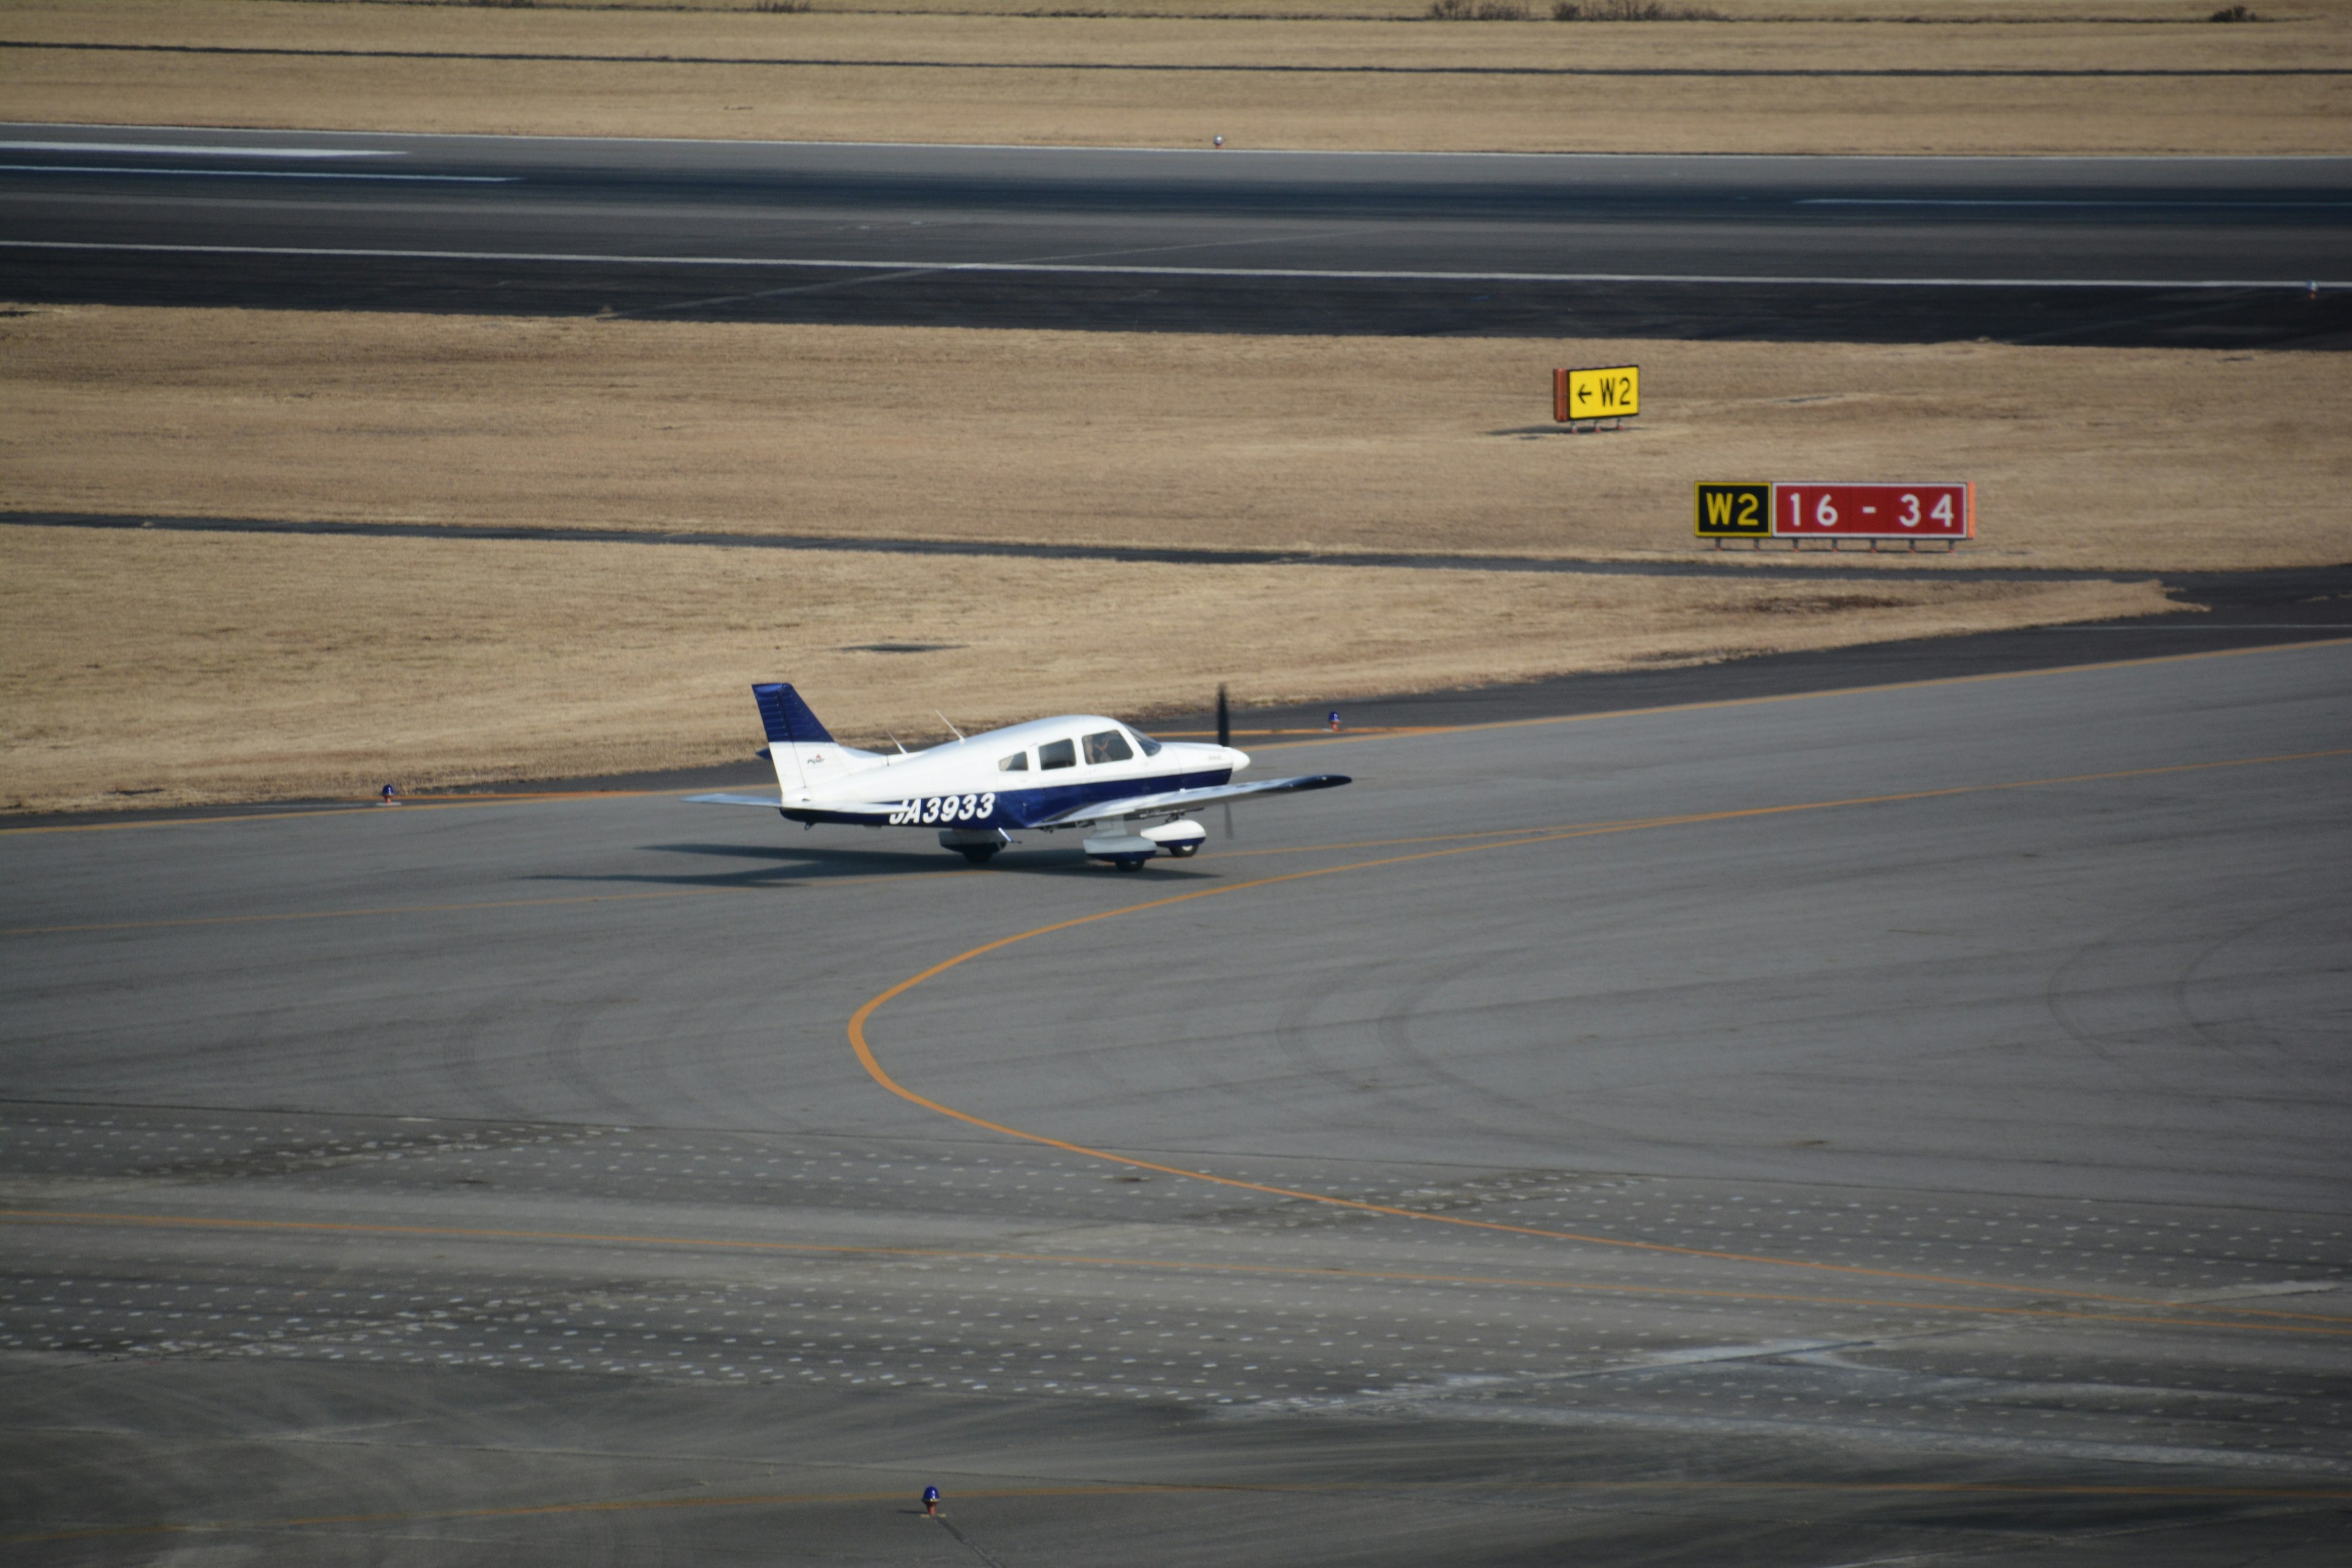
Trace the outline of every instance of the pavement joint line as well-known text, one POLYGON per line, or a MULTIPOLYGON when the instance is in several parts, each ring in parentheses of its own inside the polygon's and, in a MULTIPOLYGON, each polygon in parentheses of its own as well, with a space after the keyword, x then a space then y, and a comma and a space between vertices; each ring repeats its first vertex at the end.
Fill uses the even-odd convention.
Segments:
POLYGON ((610 902, 685 899, 762 890, 752 887, 717 887, 538 899, 408 906, 385 906, 341 910, 322 910, 173 918, 154 921, 0 928, 0 936, 26 936, 362 918, 524 908, 551 908, 610 902))
POLYGON ((2160 279, 2120 279, 1803 276, 1699 274, 1481 272, 1452 270, 1186 267, 1173 264, 996 261, 888 258, 671 256, 559 252, 523 252, 341 247, 275 247, 130 242, 0 239, 0 249, 395 260, 467 261, 646 267, 804 268, 877 272, 1168 277, 1318 281, 1376 281, 1529 284, 1625 284, 1813 288, 2128 289, 2162 291, 2352 289, 2352 279, 2304 278, 2160 279))
MULTIPOLYGON (((2186 1485, 2053 1484, 1957 1481, 1838 1481, 1600 1479, 1524 1481, 1422 1481, 1250 1483, 1102 1482, 1055 1487, 958 1487, 957 1498, 971 1500, 1216 1494, 1279 1497, 1349 1497, 1377 1491, 1535 1492, 1591 1496, 1613 1493, 1898 1497, 2138 1498, 2326 1502, 2352 1500, 2352 1489, 2334 1488, 2238 1487, 2186 1485)), ((886 1492, 741 1493, 718 1496, 599 1499, 423 1511, 301 1516, 277 1520, 159 1521, 0 1536, 0 1545, 32 1544, 107 1538, 277 1531, 299 1528, 541 1517, 582 1513, 821 1506, 905 1502, 903 1489, 886 1492)))
MULTIPOLYGON (((905 1501, 904 1491, 849 1493, 749 1494, 719 1497, 627 1498, 414 1512, 380 1512, 308 1516, 268 1521, 214 1521, 94 1527, 81 1530, 0 1537, 0 1544, 26 1544, 124 1536, 274 1531, 298 1528, 544 1516, 572 1513, 905 1501)), ((959 1496, 970 1499, 1005 1499, 1266 1489, 1224 1485, 1186 1485, 1180 1483, 1133 1483, 978 1489, 959 1489, 959 1496)))
MULTIPOLYGON (((2231 1308, 2222 1304, 2100 1297, 2164 1310, 2206 1310, 2296 1320, 2291 1322, 2262 1323, 2084 1310, 2068 1308, 1832 1296, 1739 1289, 1293 1264, 1258 1264, 1215 1260, 793 1242, 760 1239, 571 1232, 107 1212, 0 1209, 0 1224, 401 1237, 438 1241, 473 1240, 790 1253, 803 1255, 1046 1265, 1073 1268, 1347 1279, 1537 1291, 1810 1305, 1880 1311, 1927 1312, 2065 1321, 2121 1322, 2153 1326, 2352 1337, 2352 1317, 2231 1308)), ((2042 1294, 2063 1297, 2070 1292, 2045 1289, 2042 1294)))
MULTIPOLYGON (((1113 1164, 1369 1214, 1589 1245, 1951 1287, 2143 1307, 2168 1305, 2149 1299, 1872 1268, 1612 1237, 1414 1210, 1185 1169, 1013 1127, 936 1100, 903 1086, 883 1068, 868 1039, 866 1025, 885 1005, 948 971, 1012 945, 1094 923, 1208 898, 1357 871, 1377 869, 1460 855, 1621 833, 2067 784, 2172 774, 2352 755, 2348 747, 2206 762, 1681 815, 1564 829, 1494 843, 1473 844, 1279 874, 1182 892, 1048 923, 976 945, 904 979, 865 1002, 846 1022, 846 1035, 859 1063, 879 1086, 900 1099, 955 1121, 1018 1140, 1113 1164)), ((2224 1307, 2219 1310, 2263 1317, 2303 1318, 2310 1315, 2224 1307)))
MULTIPOLYGON (((199 817, 149 818, 118 822, 63 824, 35 824, 0 827, 0 836, 120 830, 176 826, 200 826, 334 816, 382 809, 382 803, 370 796, 283 810, 199 817)), ((425 810, 478 805, 544 804, 551 801, 636 798, 672 793, 661 790, 558 790, 405 798, 396 803, 399 809, 425 810)))
MULTIPOLYGON (((142 921, 0 928, 0 937, 66 934, 396 916, 521 908, 551 908, 610 902, 657 900, 763 892, 786 889, 823 889, 972 875, 963 868, 860 875, 805 878, 789 881, 620 893, 335 910, 184 917, 142 921)), ((1541 826, 1404 838, 1231 851, 1230 857, 1305 854, 1472 839, 1512 839, 1559 831, 1558 827, 1541 826)), ((141 826, 97 824, 93 827, 141 826)), ((655 796, 669 792, 643 792, 655 796)))
MULTIPOLYGON (((1243 733, 1308 734, 1312 739, 1268 742, 1260 750, 1341 743, 1345 742, 1461 733, 1709 710, 1828 698, 1847 697, 2248 656, 2352 646, 2352 636, 2103 661, 1749 697, 1469 723, 1371 727, 1335 734, 1313 731, 1246 731, 1243 733)), ((216 816, 146 818, 130 821, 0 826, 0 837, 217 825, 343 815, 382 808, 372 799, 285 810, 216 816)), ((401 803, 404 809, 445 809, 515 804, 541 805, 576 800, 650 798, 674 795, 675 789, 517 792, 452 797, 423 797, 401 803)), ((1164 731, 1171 736, 1205 731, 1164 731)))
POLYGON ((626 901, 646 901, 875 884, 892 884, 970 874, 961 868, 856 875, 807 878, 793 881, 523 900, 238 915, 184 917, 150 921, 7 928, 0 928, 0 937, 95 932, 377 917, 523 908, 547 908, 626 901))

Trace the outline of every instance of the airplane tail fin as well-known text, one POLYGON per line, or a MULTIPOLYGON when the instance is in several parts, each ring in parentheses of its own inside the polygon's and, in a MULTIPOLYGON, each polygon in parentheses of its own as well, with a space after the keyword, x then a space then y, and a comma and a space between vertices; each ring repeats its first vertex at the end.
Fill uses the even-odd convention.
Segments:
POLYGON ((841 746, 791 685, 783 683, 760 683, 752 686, 769 745, 765 751, 776 771, 781 791, 788 798, 827 782, 879 763, 874 753, 841 746))
POLYGON ((791 684, 761 682, 751 688, 762 719, 767 740, 772 743, 834 743, 832 736, 791 684))

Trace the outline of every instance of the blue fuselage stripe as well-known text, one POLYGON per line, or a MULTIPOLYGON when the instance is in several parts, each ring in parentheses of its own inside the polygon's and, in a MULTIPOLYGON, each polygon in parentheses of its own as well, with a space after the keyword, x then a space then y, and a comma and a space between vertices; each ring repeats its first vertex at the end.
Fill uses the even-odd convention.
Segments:
MULTIPOLYGON (((1224 784, 1232 780, 1230 768, 1158 776, 1137 776, 996 790, 993 810, 986 816, 945 818, 919 826, 981 828, 1022 829, 1097 802, 1224 784)), ((796 822, 865 825, 887 824, 892 812, 848 812, 813 807, 782 809, 784 816, 796 822)))

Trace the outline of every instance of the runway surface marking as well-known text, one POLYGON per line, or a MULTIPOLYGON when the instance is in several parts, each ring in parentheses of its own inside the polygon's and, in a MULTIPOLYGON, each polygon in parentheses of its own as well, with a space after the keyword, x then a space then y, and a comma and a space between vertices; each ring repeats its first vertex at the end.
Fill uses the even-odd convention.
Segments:
POLYGON ((301 147, 228 143, 153 143, 100 141, 0 140, 0 151, 100 153, 113 155, 145 155, 305 160, 402 157, 410 155, 404 150, 301 147))
POLYGON ((2219 200, 2158 197, 2137 198, 1925 198, 1905 197, 1810 197, 1795 199, 1795 205, 1946 208, 2050 208, 2071 209, 2130 208, 2215 208, 2257 210, 2352 207, 2352 201, 2273 199, 2219 200))
MULTIPOLYGON (((1109 1483, 1056 1487, 956 1487, 957 1501, 1063 1498, 1210 1495, 1336 1498, 1409 1491, 1558 1493, 1589 1497, 1607 1493, 1759 1495, 2088 1499, 2127 1498, 2323 1502, 2352 1500, 2352 1489, 2144 1485, 2049 1485, 1942 1481, 1849 1482, 1694 1479, 1279 1483, 1109 1483)), ((207 1521, 105 1526, 1 1537, 0 1544, 24 1544, 146 1535, 277 1531, 343 1525, 388 1524, 605 1512, 797 1507, 908 1502, 904 1488, 888 1491, 747 1494, 710 1497, 604 1499, 427 1511, 359 1513, 247 1521, 207 1521)))
POLYGON ((100 1212, 0 1209, 0 1224, 289 1233, 647 1247, 1052 1266, 1154 1272, 1190 1272, 1285 1278, 1359 1279, 1381 1282, 1690 1300, 1765 1302, 1885 1311, 1944 1313, 2063 1321, 2112 1322, 2172 1328, 2352 1337, 2352 1318, 2149 1298, 2089 1297, 2058 1289, 2039 1289, 2043 1296, 2094 1300, 2155 1309, 2241 1313, 2294 1321, 2253 1322, 2036 1307, 1586 1281, 1553 1279, 1076 1254, 1038 1253, 624 1234, 100 1212))
MULTIPOLYGON (((1561 829, 1495 843, 1475 844, 1297 871, 1196 889, 1049 923, 977 945, 903 980, 864 1003, 848 1020, 846 1034, 860 1065, 887 1092, 940 1115, 1011 1138, 1127 1167, 1359 1212, 1475 1229, 1643 1251, 1952 1287, 2140 1306, 2161 1305, 2148 1299, 1814 1261, 1611 1237, 1437 1214, 1244 1180, 1150 1161, 1015 1128, 946 1104, 904 1087, 883 1068, 869 1042, 866 1025, 882 1006, 925 983, 975 959, 1030 940, 1097 922, 1208 898, 1320 878, 1487 851, 1629 832, 2088 783, 2352 756, 2352 747, 2187 763, 1682 815, 1561 829)), ((2220 1308, 2222 1311, 2298 1317, 2251 1309, 2220 1308)))
POLYGON ((2307 278, 2156 279, 2136 279, 1913 277, 1608 273, 1554 273, 1394 269, 1325 269, 1034 261, 1005 262, 938 259, 683 256, 313 247, 285 247, 5 239, 0 248, 119 253, 525 263, 639 267, 790 268, 878 272, 1164 277, 1321 281, 1381 281, 1562 284, 1677 284, 1719 286, 1805 286, 1851 288, 2093 289, 2188 290, 2347 289, 2352 279, 2307 278))
POLYGON ((131 175, 154 177, 397 182, 443 184, 520 184, 520 176, 490 176, 241 169, 0 163, 0 173, 63 174, 83 175, 131 175))

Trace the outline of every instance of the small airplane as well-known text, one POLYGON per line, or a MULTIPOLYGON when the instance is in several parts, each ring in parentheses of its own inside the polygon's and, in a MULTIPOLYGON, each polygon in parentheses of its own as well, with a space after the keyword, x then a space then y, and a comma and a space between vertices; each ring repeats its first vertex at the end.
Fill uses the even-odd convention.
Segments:
POLYGON ((841 746, 790 684, 764 683, 752 686, 769 744, 758 753, 777 770, 780 796, 710 793, 686 798, 692 803, 764 806, 803 825, 935 826, 940 845, 983 865, 1009 843, 1013 830, 1089 829, 1081 845, 1087 857, 1132 872, 1158 854, 1188 858, 1206 841, 1206 830, 1186 815, 1200 805, 1249 796, 1331 788, 1351 782, 1346 775, 1318 774, 1236 784, 1231 780, 1251 759, 1232 746, 1225 691, 1218 691, 1218 743, 1160 742, 1113 719, 1068 714, 1010 726, 914 752, 884 753, 841 746))

